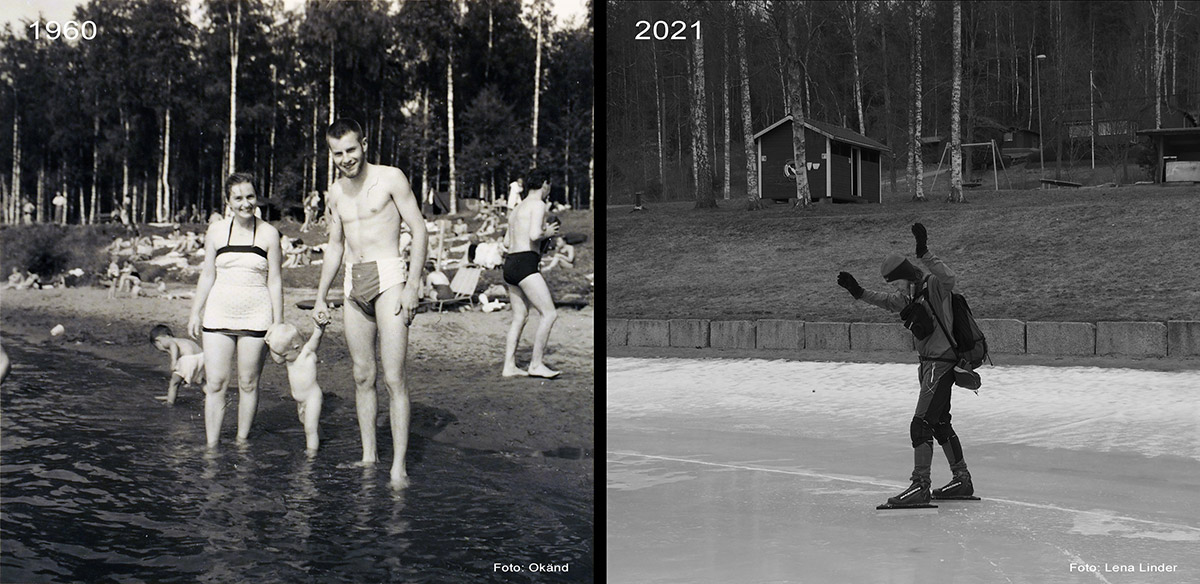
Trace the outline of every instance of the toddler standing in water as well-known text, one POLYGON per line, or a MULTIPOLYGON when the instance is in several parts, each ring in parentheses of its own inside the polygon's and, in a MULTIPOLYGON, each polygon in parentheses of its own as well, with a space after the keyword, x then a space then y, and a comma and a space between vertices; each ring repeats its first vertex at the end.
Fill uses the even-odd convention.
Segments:
POLYGON ((173 405, 176 398, 178 386, 182 383, 186 385, 202 385, 204 380, 204 360, 201 347, 195 342, 189 339, 174 337, 170 329, 166 325, 160 324, 152 328, 150 332, 150 340, 157 349, 168 353, 170 357, 169 367, 171 374, 167 395, 163 396, 155 396, 155 398, 164 401, 169 405, 173 405))
POLYGON ((319 446, 318 422, 322 405, 322 392, 317 382, 316 375, 317 358, 315 352, 320 343, 324 328, 327 323, 318 324, 309 340, 302 344, 298 331, 295 326, 288 323, 272 324, 266 334, 266 343, 270 350, 272 358, 277 363, 286 363, 292 396, 297 401, 298 417, 304 426, 307 442, 307 451, 310 456, 315 454, 319 446))

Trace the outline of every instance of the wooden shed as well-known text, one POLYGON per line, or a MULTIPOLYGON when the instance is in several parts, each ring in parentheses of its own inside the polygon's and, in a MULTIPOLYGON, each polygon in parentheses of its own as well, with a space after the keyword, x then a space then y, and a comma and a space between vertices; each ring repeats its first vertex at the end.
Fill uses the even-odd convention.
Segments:
POLYGON ((792 119, 790 115, 754 135, 758 155, 759 197, 765 199, 787 199, 796 197, 794 172, 801 167, 806 171, 812 199, 829 198, 835 203, 850 202, 881 202, 880 175, 880 161, 882 154, 891 152, 886 146, 850 130, 815 120, 804 120, 806 160, 802 165, 795 165, 792 141, 792 119))
POLYGON ((1164 128, 1137 131, 1137 135, 1149 136, 1154 142, 1154 153, 1157 164, 1155 182, 1200 182, 1200 128, 1164 128))

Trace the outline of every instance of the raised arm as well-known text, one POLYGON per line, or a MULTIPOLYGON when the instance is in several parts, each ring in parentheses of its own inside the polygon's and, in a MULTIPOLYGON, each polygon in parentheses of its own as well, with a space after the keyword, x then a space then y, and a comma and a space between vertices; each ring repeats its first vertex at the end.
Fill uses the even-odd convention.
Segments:
POLYGON ((927 229, 922 223, 916 223, 911 227, 916 243, 916 253, 926 267, 937 279, 945 292, 951 291, 956 283, 956 275, 937 257, 928 250, 927 243, 927 229))
POLYGON ((314 326, 314 331, 302 349, 304 351, 315 353, 321 342, 325 326, 326 325, 318 324, 314 326))

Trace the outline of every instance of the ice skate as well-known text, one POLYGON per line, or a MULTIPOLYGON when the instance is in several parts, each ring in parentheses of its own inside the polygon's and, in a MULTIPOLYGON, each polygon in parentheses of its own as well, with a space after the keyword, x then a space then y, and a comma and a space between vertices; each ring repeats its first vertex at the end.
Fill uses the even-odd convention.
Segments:
POLYGON ((939 500, 980 500, 980 498, 973 495, 973 485, 969 475, 956 477, 943 487, 933 490, 931 494, 932 499, 939 500))
POLYGON ((937 506, 930 504, 931 497, 929 486, 914 481, 906 490, 899 495, 889 498, 886 504, 877 506, 877 510, 883 511, 894 510, 902 510, 908 512, 924 510, 926 512, 936 512, 937 506))

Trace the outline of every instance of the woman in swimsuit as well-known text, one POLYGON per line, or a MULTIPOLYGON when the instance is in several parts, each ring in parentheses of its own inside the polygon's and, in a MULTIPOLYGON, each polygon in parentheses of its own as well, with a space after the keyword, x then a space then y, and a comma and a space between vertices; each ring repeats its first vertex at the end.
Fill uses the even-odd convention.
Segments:
POLYGON ((188 326, 192 338, 202 337, 207 381, 204 389, 206 394, 205 413, 207 445, 216 447, 225 409, 225 391, 228 386, 235 352, 237 356, 237 383, 240 391, 237 441, 246 441, 256 411, 258 382, 265 356, 265 334, 270 325, 283 323, 282 274, 282 255, 279 230, 255 216, 257 201, 252 176, 246 173, 233 173, 226 182, 226 202, 233 216, 211 223, 205 238, 205 258, 188 326))

